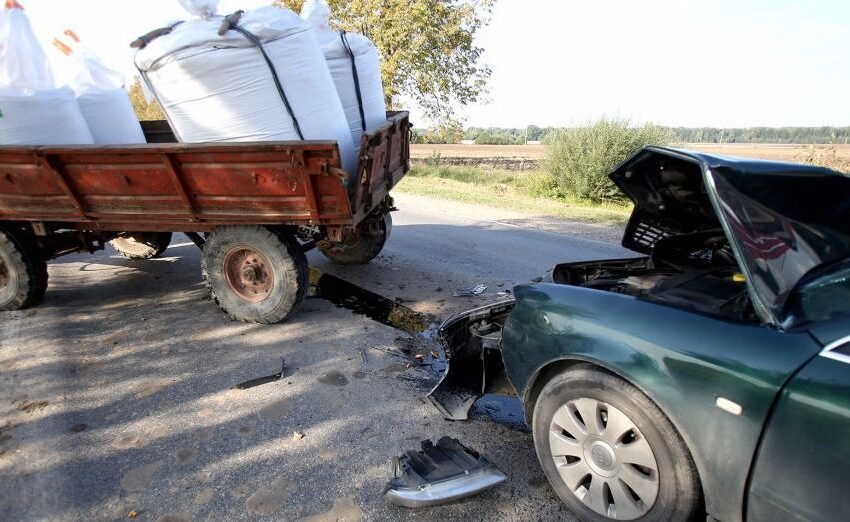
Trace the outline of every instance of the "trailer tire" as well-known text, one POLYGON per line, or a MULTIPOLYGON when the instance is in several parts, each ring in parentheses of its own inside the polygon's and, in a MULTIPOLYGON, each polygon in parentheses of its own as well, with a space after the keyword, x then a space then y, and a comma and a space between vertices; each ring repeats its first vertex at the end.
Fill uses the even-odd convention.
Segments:
POLYGON ((217 228, 207 236, 202 258, 202 273, 211 297, 225 313, 235 320, 264 324, 275 324, 286 320, 294 313, 305 298, 309 285, 309 276, 307 260, 295 238, 284 231, 261 226, 229 226, 217 228))
POLYGON ((382 216, 367 217, 358 227, 357 233, 349 236, 339 243, 323 242, 319 243, 318 250, 336 265, 363 265, 368 263, 380 254, 391 234, 393 225, 391 215, 387 213, 382 216))
POLYGON ((172 232, 145 232, 141 233, 134 233, 124 234, 110 242, 113 247, 117 251, 122 255, 130 259, 152 259, 158 257, 164 253, 171 243, 172 237, 172 232))
POLYGON ((37 304, 43 297, 46 291, 48 283, 48 276, 46 258, 32 235, 22 232, 14 232, 0 227, 0 311, 10 311, 23 309, 37 304))

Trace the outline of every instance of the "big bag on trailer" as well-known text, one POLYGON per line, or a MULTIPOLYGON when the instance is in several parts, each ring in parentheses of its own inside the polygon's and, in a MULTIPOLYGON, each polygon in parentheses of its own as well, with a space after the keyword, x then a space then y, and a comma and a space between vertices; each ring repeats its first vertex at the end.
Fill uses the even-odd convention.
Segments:
POLYGON ((266 7, 226 18, 213 15, 215 1, 180 0, 184 4, 201 4, 200 9, 189 6, 196 17, 160 32, 168 33, 151 39, 145 37, 143 47, 136 53, 136 65, 165 112, 178 139, 183 142, 330 140, 338 142, 343 168, 354 174, 357 158, 346 118, 329 71, 310 25, 290 10, 274 7, 266 7))
POLYGON ((57 90, 47 57, 36 39, 29 22, 22 8, 15 2, 8 2, 0 15, 0 145, 61 145, 92 144, 93 140, 72 89, 65 87, 57 90))
POLYGON ((331 12, 325 0, 306 0, 300 15, 312 25, 330 70, 338 94, 343 106, 355 147, 360 146, 363 133, 375 130, 386 122, 386 106, 380 68, 380 54, 372 41, 361 34, 330 30, 329 23, 331 12))
POLYGON ((88 126, 95 144, 137 144, 146 143, 144 133, 133 108, 125 84, 125 78, 123 74, 108 67, 90 50, 84 46, 73 31, 68 30, 64 33, 70 40, 66 43, 57 38, 53 43, 65 55, 74 60, 76 73, 71 85, 76 95, 82 113, 88 126))

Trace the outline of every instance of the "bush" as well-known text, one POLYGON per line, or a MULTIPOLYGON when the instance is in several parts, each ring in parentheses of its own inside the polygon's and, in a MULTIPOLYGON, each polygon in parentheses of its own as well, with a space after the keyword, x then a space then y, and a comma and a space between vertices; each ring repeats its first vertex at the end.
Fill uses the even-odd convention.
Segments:
POLYGON ((559 130, 549 134, 546 139, 547 151, 545 166, 554 179, 557 186, 554 191, 595 202, 620 202, 625 198, 607 176, 615 166, 637 150, 648 145, 665 145, 673 141, 673 135, 669 130, 653 125, 648 124, 641 127, 631 127, 628 120, 614 120, 602 119, 589 126, 571 129, 559 130))

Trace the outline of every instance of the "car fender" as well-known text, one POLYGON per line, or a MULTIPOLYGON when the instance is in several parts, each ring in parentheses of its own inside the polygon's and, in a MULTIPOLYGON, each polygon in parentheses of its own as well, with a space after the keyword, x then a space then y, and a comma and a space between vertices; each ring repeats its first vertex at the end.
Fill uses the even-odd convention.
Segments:
POLYGON ((681 310, 620 294, 557 284, 520 285, 515 289, 516 305, 505 325, 502 337, 502 353, 506 374, 530 411, 546 377, 570 364, 581 362, 592 363, 625 379, 643 391, 673 423, 691 452, 703 484, 708 512, 718 519, 741 520, 747 478, 761 431, 777 393, 788 376, 819 350, 819 345, 806 333, 787 333, 757 325, 741 323, 681 310), (722 409, 719 405, 736 404, 741 410, 737 413, 722 409))

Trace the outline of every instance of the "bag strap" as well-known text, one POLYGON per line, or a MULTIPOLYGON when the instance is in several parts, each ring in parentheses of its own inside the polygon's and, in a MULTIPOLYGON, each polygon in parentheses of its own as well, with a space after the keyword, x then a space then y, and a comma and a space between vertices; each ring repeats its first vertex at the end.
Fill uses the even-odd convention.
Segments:
POLYGON ((171 33, 176 27, 184 22, 180 21, 168 26, 154 30, 139 37, 130 44, 130 47, 136 49, 143 49, 155 39, 171 33))
POLYGON ((359 77, 357 69, 355 56, 351 48, 344 30, 340 30, 340 37, 343 45, 350 58, 352 70, 352 74, 355 87, 355 91, 358 103, 358 107, 361 120, 361 125, 363 132, 366 132, 367 128, 364 108, 359 77))
POLYGON ((233 30, 241 34, 259 50, 263 57, 272 75, 275 86, 282 101, 293 123, 300 140, 305 139, 297 119, 286 95, 277 71, 271 59, 268 55, 260 39, 255 35, 249 31, 237 25, 245 11, 240 10, 224 18, 218 34, 223 36, 227 31, 233 30))

